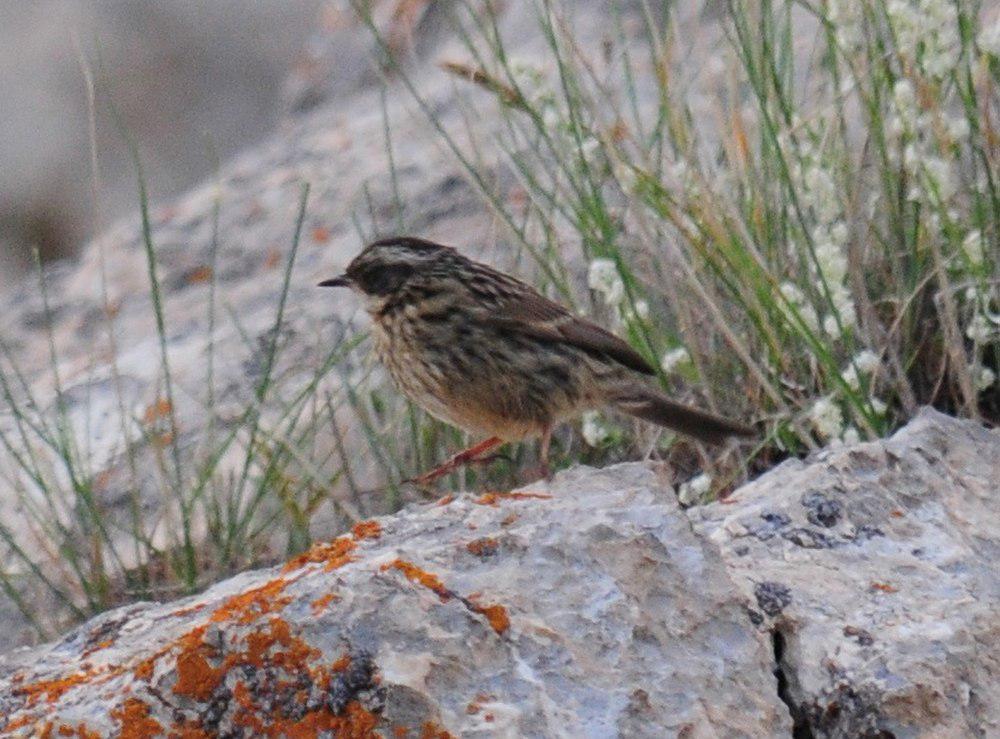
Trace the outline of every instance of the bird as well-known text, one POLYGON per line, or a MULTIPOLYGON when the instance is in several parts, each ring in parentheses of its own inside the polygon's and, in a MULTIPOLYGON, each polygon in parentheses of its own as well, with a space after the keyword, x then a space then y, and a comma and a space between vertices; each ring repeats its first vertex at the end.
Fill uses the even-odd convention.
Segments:
POLYGON ((424 486, 464 465, 489 459, 489 453, 504 443, 540 438, 539 459, 543 476, 549 477, 549 447, 554 427, 592 410, 610 408, 714 445, 732 436, 752 436, 753 430, 745 425, 671 400, 647 380, 656 374, 646 359, 621 338, 549 299, 523 281, 462 255, 456 248, 413 236, 395 236, 370 242, 349 264, 342 275, 321 281, 319 287, 348 287, 360 296, 372 321, 373 352, 402 393, 433 417, 486 439, 453 456, 450 460, 413 480, 424 486))

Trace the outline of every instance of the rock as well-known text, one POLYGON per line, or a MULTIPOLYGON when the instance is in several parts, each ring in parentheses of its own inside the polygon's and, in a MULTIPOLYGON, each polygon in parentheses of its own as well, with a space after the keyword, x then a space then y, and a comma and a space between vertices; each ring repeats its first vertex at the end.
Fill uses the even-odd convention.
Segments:
POLYGON ((825 451, 808 461, 789 461, 718 503, 681 510, 659 468, 633 463, 600 470, 577 468, 522 491, 459 496, 362 523, 346 535, 314 548, 280 568, 245 573, 196 596, 165 605, 142 603, 106 613, 46 647, 21 650, 0 660, 0 729, 15 735, 67 726, 109 735, 131 721, 158 730, 198 729, 225 734, 329 730, 353 736, 437 735, 486 736, 687 736, 942 737, 993 736, 1000 732, 998 584, 994 564, 1000 541, 995 511, 1000 482, 1000 434, 926 410, 891 439, 825 451))
POLYGON ((688 511, 697 532, 717 545, 728 569, 766 629, 771 630, 780 662, 779 681, 796 723, 818 737, 898 736, 956 737, 1000 735, 1000 585, 995 562, 1000 549, 1000 522, 996 514, 1000 491, 1000 433, 926 409, 891 439, 825 451, 809 462, 790 461, 741 488, 728 500, 688 511))
POLYGON ((21 736, 46 727, 112 735, 128 724, 148 732, 194 730, 229 736, 284 733, 307 736, 323 730, 346 736, 422 736, 787 736, 792 724, 774 686, 770 638, 747 619, 744 600, 713 544, 695 535, 668 486, 647 466, 631 463, 606 470, 575 469, 560 475, 551 486, 443 500, 355 526, 353 533, 317 546, 283 567, 243 574, 175 604, 136 604, 100 616, 50 646, 11 654, 0 665, 0 731, 21 736))

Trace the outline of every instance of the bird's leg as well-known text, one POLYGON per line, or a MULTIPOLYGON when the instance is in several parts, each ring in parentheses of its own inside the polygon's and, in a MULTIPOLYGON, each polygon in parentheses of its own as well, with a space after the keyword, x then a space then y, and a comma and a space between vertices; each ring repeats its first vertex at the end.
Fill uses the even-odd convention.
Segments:
POLYGON ((495 437, 491 437, 458 453, 441 465, 409 481, 421 486, 427 485, 458 468, 468 464, 480 461, 480 457, 496 447, 504 443, 502 439, 495 437))
POLYGON ((539 454, 540 462, 540 473, 544 479, 548 480, 552 478, 548 460, 549 454, 549 450, 552 434, 552 427, 548 426, 544 430, 541 437, 539 454))

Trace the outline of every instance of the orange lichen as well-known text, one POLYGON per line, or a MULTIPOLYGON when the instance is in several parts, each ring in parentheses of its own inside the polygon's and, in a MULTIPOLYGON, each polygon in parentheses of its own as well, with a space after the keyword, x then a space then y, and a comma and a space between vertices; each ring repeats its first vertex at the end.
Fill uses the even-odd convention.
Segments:
POLYGON ((505 500, 545 499, 552 499, 550 494, 523 492, 489 492, 484 494, 475 500, 476 504, 497 506, 500 500, 505 500))
POLYGON ((99 642, 93 646, 85 650, 82 654, 83 657, 87 657, 96 652, 104 649, 112 645, 115 642, 111 639, 107 639, 99 642))
POLYGON ((340 597, 333 593, 328 593, 312 601, 311 605, 314 615, 318 615, 334 600, 340 597))
POLYGON ((291 601, 291 596, 278 597, 290 582, 283 578, 277 578, 258 587, 231 597, 221 606, 212 613, 210 620, 216 622, 234 620, 238 623, 249 623, 262 616, 282 608, 291 601))
POLYGON ((428 721, 423 724, 421 731, 421 739, 455 739, 454 735, 449 732, 436 723, 431 721, 428 721))
POLYGON ((205 605, 203 602, 189 607, 179 609, 172 612, 170 616, 179 617, 183 617, 200 611, 204 609, 205 605))
POLYGON ((173 687, 173 692, 200 701, 206 701, 224 677, 225 667, 213 667, 208 660, 215 651, 202 641, 207 626, 202 625, 185 634, 180 640, 181 650, 176 659, 177 680, 173 687))
POLYGON ((890 594, 893 593, 898 592, 898 588, 890 584, 879 582, 870 582, 870 589, 890 594))
POLYGON ((268 250, 263 261, 264 268, 268 269, 272 269, 278 266, 281 261, 281 252, 277 249, 272 247, 272 248, 268 250))
POLYGON ((455 500, 455 496, 451 494, 448 494, 439 499, 435 504, 437 506, 444 506, 449 504, 455 500))
POLYGON ((13 691, 15 695, 27 697, 28 706, 35 705, 43 696, 47 702, 54 702, 71 689, 90 680, 96 672, 92 670, 83 670, 66 677, 52 680, 41 681, 31 684, 17 687, 13 691))
POLYGON ((351 531, 356 540, 369 539, 367 538, 376 539, 382 534, 381 527, 378 521, 374 520, 370 520, 356 523, 351 531))
POLYGON ((444 585, 437 576, 422 569, 410 562, 397 558, 392 562, 382 566, 381 571, 395 569, 401 572, 411 581, 427 588, 436 593, 442 602, 449 600, 453 594, 444 585))
POLYGON ((36 718, 30 715, 25 715, 11 721, 4 727, 5 733, 10 734, 16 729, 22 728, 31 723, 35 722, 36 718))
POLYGON ((143 420, 147 425, 151 425, 160 419, 168 416, 172 410, 171 402, 163 398, 157 400, 153 403, 146 407, 143 416, 143 420))
POLYGON ((126 699, 121 706, 111 711, 111 717, 119 722, 121 726, 120 732, 118 736, 122 739, 146 739, 163 735, 164 730, 162 725, 157 721, 149 716, 149 708, 142 700, 132 697, 126 699))
POLYGON ((175 723, 171 728, 169 735, 169 739, 211 739, 212 735, 197 725, 193 725, 186 723, 181 725, 175 723))
POLYGON ((147 681, 151 679, 153 674, 157 655, 143 660, 136 665, 133 669, 133 674, 137 679, 147 681))
POLYGON ((519 516, 515 513, 511 512, 513 513, 508 514, 505 518, 501 520, 500 525, 503 526, 508 526, 518 520, 519 516))
POLYGON ((506 609, 501 605, 495 605, 481 606, 473 603, 473 610, 485 616, 490 625, 496 633, 501 635, 509 629, 510 625, 510 619, 506 609))
POLYGON ((317 226, 312 231, 312 240, 318 243, 326 243, 330 240, 331 234, 328 228, 321 226, 317 226))
POLYGON ((327 572, 336 569, 353 560, 352 553, 356 546, 355 540, 344 537, 339 537, 330 542, 315 544, 307 551, 288 561, 284 567, 283 571, 288 572, 310 563, 318 563, 325 562, 327 572))
POLYGON ((484 537, 469 542, 465 545, 468 552, 479 557, 485 557, 496 553, 499 547, 497 540, 491 537, 484 537))
POLYGON ((196 284, 210 282, 213 278, 214 274, 212 268, 207 265, 202 265, 190 271, 186 276, 188 284, 196 284))
POLYGON ((335 715, 327 708, 312 710, 296 721, 278 718, 256 706, 250 693, 244 686, 238 685, 233 696, 240 705, 240 709, 233 718, 233 723, 251 730, 253 736, 280 737, 290 739, 313 739, 323 732, 330 732, 339 739, 375 739, 378 735, 374 732, 379 719, 355 700, 350 701, 340 715, 335 715))

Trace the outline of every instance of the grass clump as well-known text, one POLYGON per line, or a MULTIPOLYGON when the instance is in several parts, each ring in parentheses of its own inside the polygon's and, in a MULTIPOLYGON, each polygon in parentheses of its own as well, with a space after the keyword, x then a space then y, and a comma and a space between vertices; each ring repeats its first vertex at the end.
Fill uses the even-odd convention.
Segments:
MULTIPOLYGON (((610 324, 661 369, 660 383, 673 394, 697 387, 703 404, 761 425, 762 443, 702 462, 715 481, 698 487, 706 496, 783 456, 889 434, 926 403, 971 419, 1000 420, 1000 189, 1000 138, 994 124, 1000 111, 1000 26, 983 27, 978 2, 884 0, 796 2, 734 0, 726 4, 709 63, 690 68, 706 39, 677 25, 673 3, 641 3, 635 13, 613 7, 602 33, 576 26, 571 2, 536 0, 532 7, 546 50, 525 60, 510 51, 491 4, 458 3, 450 22, 465 41, 465 58, 442 60, 442 73, 453 75, 460 97, 463 87, 484 89, 495 101, 491 107, 470 103, 463 111, 468 127, 460 137, 431 120, 481 193, 537 265, 541 288, 610 324), (498 191, 475 163, 486 161, 513 175, 516 185, 498 191)), ((568 450, 568 457, 595 458, 645 448, 614 420, 590 413, 582 424, 584 443, 568 450)), ((431 111, 388 45, 382 44, 385 67, 402 77, 425 112, 431 111)), ((652 453, 670 456, 679 448, 661 440, 652 453)))

